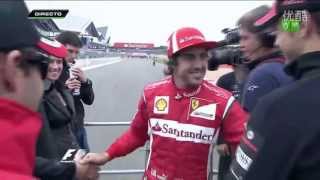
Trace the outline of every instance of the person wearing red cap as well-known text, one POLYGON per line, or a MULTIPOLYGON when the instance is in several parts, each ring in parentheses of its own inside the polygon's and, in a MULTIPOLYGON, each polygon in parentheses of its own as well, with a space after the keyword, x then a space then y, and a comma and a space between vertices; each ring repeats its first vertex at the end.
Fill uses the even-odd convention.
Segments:
POLYGON ((64 84, 57 81, 62 73, 63 65, 63 58, 67 55, 67 51, 65 47, 60 43, 46 38, 41 38, 38 44, 39 50, 50 57, 51 61, 48 67, 48 73, 45 80, 45 91, 42 102, 44 106, 45 113, 47 116, 51 128, 57 143, 58 151, 61 158, 69 148, 79 148, 79 147, 72 131, 70 131, 71 125, 73 121, 75 114, 74 102, 71 93, 65 88, 64 84))
POLYGON ((320 1, 316 0, 285 0, 276 2, 271 10, 254 23, 259 28, 263 28, 275 25, 277 26, 276 43, 288 59, 285 69, 286 73, 293 77, 295 81, 289 85, 278 89, 272 92, 261 99, 252 113, 248 122, 246 135, 244 136, 240 145, 236 152, 236 157, 230 169, 230 180, 316 180, 320 179, 320 134, 319 117, 320 97, 319 93, 320 83, 320 1), (293 17, 288 17, 289 12, 293 17))
POLYGON ((65 163, 60 161, 68 149, 79 149, 74 133, 71 129, 71 125, 74 120, 74 102, 70 91, 65 88, 64 83, 59 84, 58 80, 62 72, 64 59, 67 54, 67 50, 60 42, 42 37, 37 45, 39 52, 49 57, 51 60, 48 67, 48 72, 45 81, 45 91, 40 108, 40 111, 43 117, 43 127, 37 143, 37 157, 35 175, 43 180, 52 180, 56 179, 63 180, 67 180, 76 178, 77 180, 88 179, 98 179, 97 167, 89 164, 82 164, 77 161, 73 163, 65 163))
POLYGON ((206 41, 204 36, 198 29, 187 27, 176 30, 169 38, 167 51, 169 59, 169 70, 172 75, 158 82, 152 83, 145 87, 138 106, 138 110, 131 124, 130 128, 107 149, 107 151, 99 154, 90 153, 84 158, 84 162, 88 162, 101 165, 113 159, 127 154, 144 145, 147 140, 150 140, 150 152, 147 166, 143 178, 150 180, 162 179, 175 180, 205 180, 212 175, 208 169, 211 159, 209 159, 219 131, 221 132, 224 139, 230 146, 233 151, 236 148, 244 131, 246 114, 234 99, 229 92, 217 87, 204 79, 209 58, 208 54, 208 50, 216 46, 215 42, 206 41))
POLYGON ((24 1, 1 1, 0 10, 0 22, 2 25, 0 29, 0 133, 1 131, 0 140, 1 147, 0 150, 0 180, 30 180, 34 179, 33 174, 35 159, 35 149, 36 141, 40 131, 41 125, 41 119, 39 113, 36 112, 43 93, 43 78, 45 78, 49 59, 36 52, 35 47, 40 37, 36 30, 27 17, 28 11, 24 1))

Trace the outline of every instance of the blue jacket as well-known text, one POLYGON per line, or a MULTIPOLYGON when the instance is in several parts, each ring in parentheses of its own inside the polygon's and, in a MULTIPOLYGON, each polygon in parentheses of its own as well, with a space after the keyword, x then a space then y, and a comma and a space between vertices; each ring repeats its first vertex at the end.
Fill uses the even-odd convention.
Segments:
POLYGON ((246 111, 251 112, 261 97, 269 93, 275 89, 290 83, 292 82, 292 78, 285 74, 284 69, 284 58, 280 52, 276 52, 258 59, 249 64, 249 68, 252 69, 250 72, 244 85, 244 90, 243 88, 241 103, 243 107, 246 111))

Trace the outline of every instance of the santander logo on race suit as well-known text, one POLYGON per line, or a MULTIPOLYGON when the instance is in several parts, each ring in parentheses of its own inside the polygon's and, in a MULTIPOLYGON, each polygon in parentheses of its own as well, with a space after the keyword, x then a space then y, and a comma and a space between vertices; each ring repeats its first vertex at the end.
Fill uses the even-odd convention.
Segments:
POLYGON ((150 120, 151 132, 152 134, 162 136, 162 137, 173 138, 177 141, 188 141, 196 143, 210 144, 213 142, 215 133, 215 129, 213 128, 190 124, 184 124, 173 120, 157 119, 153 118, 151 119, 150 120))
POLYGON ((159 124, 158 121, 155 126, 152 127, 152 130, 156 132, 158 132, 162 130, 162 129, 159 124))

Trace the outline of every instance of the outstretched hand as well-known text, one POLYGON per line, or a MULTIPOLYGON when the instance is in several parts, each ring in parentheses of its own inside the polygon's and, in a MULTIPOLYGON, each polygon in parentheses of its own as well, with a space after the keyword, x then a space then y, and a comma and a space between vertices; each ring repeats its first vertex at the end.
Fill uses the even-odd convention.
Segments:
POLYGON ((93 164, 87 163, 83 163, 79 162, 82 160, 77 160, 75 161, 76 167, 76 172, 75 176, 77 180, 97 180, 99 177, 99 173, 98 171, 100 170, 99 166, 93 164))
POLYGON ((102 153, 88 153, 85 157, 80 160, 80 163, 85 164, 87 163, 96 165, 100 166, 106 164, 110 159, 108 154, 104 152, 102 153))

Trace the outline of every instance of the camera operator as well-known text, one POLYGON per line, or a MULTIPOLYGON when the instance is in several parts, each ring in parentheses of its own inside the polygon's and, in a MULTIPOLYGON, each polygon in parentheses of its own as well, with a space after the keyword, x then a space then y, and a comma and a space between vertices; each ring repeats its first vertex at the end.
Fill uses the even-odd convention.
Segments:
MULTIPOLYGON (((229 39, 228 37, 234 33, 239 33, 233 30, 231 30, 224 33, 227 33, 225 40, 219 42, 221 46, 221 44, 227 44, 215 50, 211 53, 213 56, 209 62, 210 62, 209 70, 216 70, 220 64, 227 64, 232 66, 233 71, 223 75, 217 80, 217 86, 227 90, 231 92, 235 99, 240 102, 241 98, 241 94, 243 86, 243 83, 248 73, 247 67, 243 62, 240 51, 239 47, 233 47, 229 44, 237 43, 239 35, 234 36, 236 39, 229 39)), ((229 169, 231 162, 232 158, 230 152, 230 148, 228 144, 224 142, 223 137, 219 135, 216 148, 219 155, 220 155, 219 159, 218 174, 218 180, 224 180, 225 177, 229 169)))
MULTIPOLYGON (((231 28, 226 28, 221 31, 225 34, 225 38, 217 43, 217 47, 209 51, 211 57, 208 63, 208 67, 209 71, 214 71, 218 69, 219 65, 228 65, 232 67, 233 71, 229 73, 222 75, 217 81, 217 86, 218 86, 226 90, 230 91, 237 101, 241 102, 241 94, 244 82, 248 73, 248 69, 244 59, 240 50, 239 42, 240 38, 239 32, 239 28, 229 29, 231 28)), ((218 180, 224 180, 227 173, 232 159, 230 152, 230 147, 227 143, 223 141, 223 136, 219 135, 216 148, 217 151, 220 156, 219 158, 218 175, 218 180)))
POLYGON ((263 15, 271 9, 268 6, 264 5, 256 8, 250 11, 245 14, 238 20, 237 24, 240 28, 240 49, 244 57, 248 60, 247 65, 250 71, 245 83, 241 99, 241 103, 243 107, 246 111, 251 112, 259 99, 261 97, 267 94, 273 90, 286 84, 292 81, 290 77, 286 75, 283 69, 285 59, 279 49, 274 45, 275 37, 270 30, 266 28, 261 30, 254 26, 254 22, 263 15))
MULTIPOLYGON (((226 28, 221 31, 225 34, 224 40, 218 42, 217 45, 219 47, 210 50, 211 57, 208 63, 208 68, 210 71, 214 71, 218 69, 219 65, 228 65, 232 67, 233 71, 229 73, 222 75, 217 81, 217 86, 230 91, 237 101, 241 102, 241 94, 243 87, 244 82, 249 72, 246 64, 242 54, 240 50, 239 42, 240 38, 239 32, 239 28, 230 29, 226 28)), ((232 158, 230 152, 230 148, 228 144, 223 141, 223 136, 219 135, 217 143, 216 149, 219 155, 218 180, 224 180, 229 168, 232 158)))
POLYGON ((241 52, 239 44, 240 39, 239 28, 230 29, 226 28, 221 31, 225 34, 225 39, 217 43, 218 48, 210 50, 211 58, 208 63, 208 68, 210 71, 214 71, 218 69, 219 65, 228 65, 232 67, 233 71, 223 75, 217 80, 217 86, 225 89, 231 92, 234 97, 241 103, 241 94, 244 82, 249 72, 249 70, 247 66, 246 61, 241 52))

